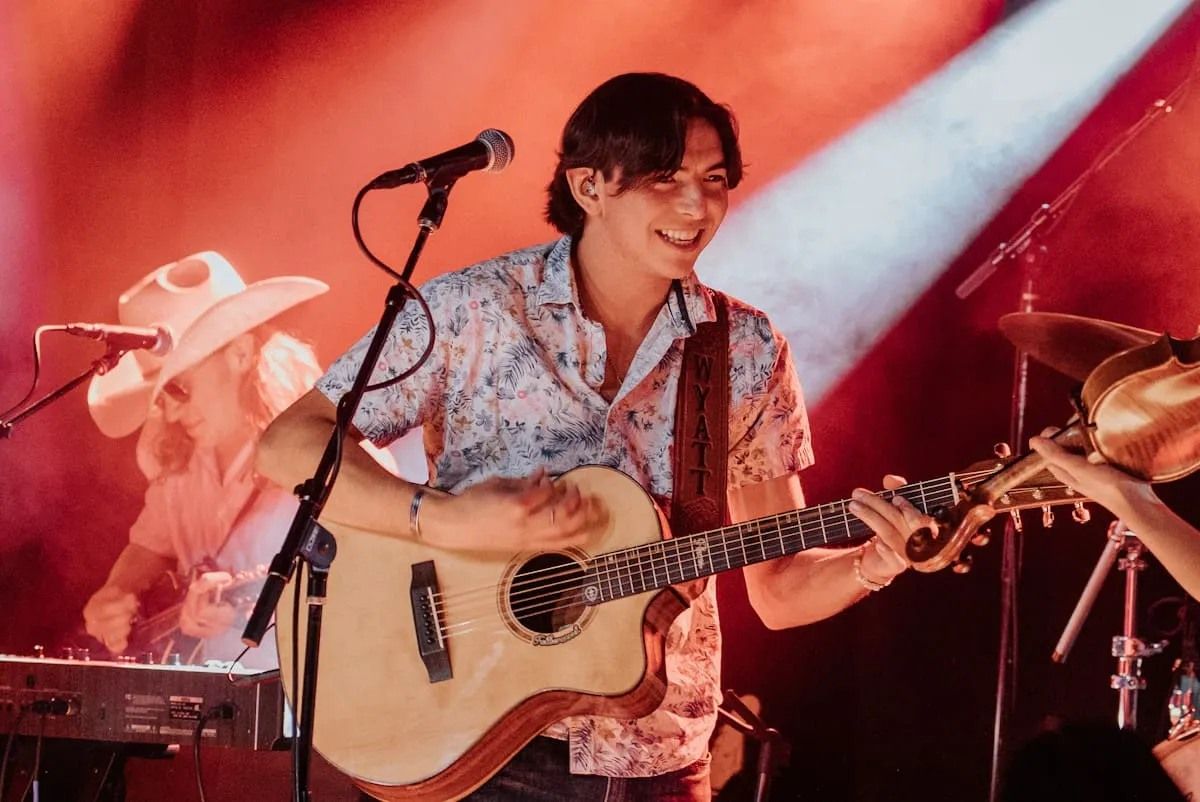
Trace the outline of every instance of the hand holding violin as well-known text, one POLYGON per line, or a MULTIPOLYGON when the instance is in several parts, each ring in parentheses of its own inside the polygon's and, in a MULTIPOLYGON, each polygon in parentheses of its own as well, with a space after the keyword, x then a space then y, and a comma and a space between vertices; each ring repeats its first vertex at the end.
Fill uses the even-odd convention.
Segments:
POLYGON ((1044 458, 1050 471, 1060 480, 1103 506, 1120 519, 1132 533, 1140 538, 1168 571, 1190 595, 1200 599, 1200 531, 1168 508, 1157 495, 1150 483, 1101 462, 1094 462, 1084 457, 1070 452, 1048 439, 1056 431, 1051 429, 1030 440, 1030 447, 1044 458))
POLYGON ((1093 500, 1120 518, 1127 521, 1162 503, 1148 482, 1100 461, 1091 461, 1085 457, 1066 450, 1051 439, 1059 430, 1050 427, 1029 441, 1030 448, 1044 458, 1051 473, 1058 479, 1084 496, 1093 500))

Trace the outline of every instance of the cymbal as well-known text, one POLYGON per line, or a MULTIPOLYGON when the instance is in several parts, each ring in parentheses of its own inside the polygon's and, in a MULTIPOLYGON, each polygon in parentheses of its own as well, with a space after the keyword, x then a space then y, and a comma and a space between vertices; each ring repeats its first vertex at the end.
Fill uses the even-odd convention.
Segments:
POLYGON ((1060 313, 1032 312, 1006 314, 999 319, 999 329, 1012 343, 1035 359, 1076 380, 1084 381, 1100 363, 1116 353, 1157 340, 1161 335, 1153 332, 1113 322, 1060 313))

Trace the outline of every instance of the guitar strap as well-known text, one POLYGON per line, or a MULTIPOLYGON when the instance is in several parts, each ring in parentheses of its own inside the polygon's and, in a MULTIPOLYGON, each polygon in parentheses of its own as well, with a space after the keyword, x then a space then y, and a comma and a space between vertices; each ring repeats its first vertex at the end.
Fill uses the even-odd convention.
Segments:
POLYGON ((260 480, 256 477, 254 481, 253 489, 246 500, 242 505, 230 525, 220 546, 210 558, 215 562, 218 561, 225 549, 229 544, 234 532, 257 502, 263 491, 263 486, 260 480))
POLYGON ((726 296, 719 292, 712 291, 716 312, 716 320, 699 324, 694 334, 686 340, 678 389, 674 435, 674 479, 670 521, 672 533, 678 536, 716 528, 729 523, 727 496, 729 408, 729 322, 726 296))

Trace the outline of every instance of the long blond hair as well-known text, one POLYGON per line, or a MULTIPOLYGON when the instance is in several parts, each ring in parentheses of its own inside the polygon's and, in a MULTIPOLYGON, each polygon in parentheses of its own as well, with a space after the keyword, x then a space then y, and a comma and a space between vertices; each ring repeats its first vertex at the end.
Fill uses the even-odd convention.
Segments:
MULTIPOLYGON (((238 391, 237 399, 257 438, 274 418, 311 388, 322 373, 311 345, 266 323, 250 331, 257 356, 253 368, 247 372, 238 391)), ((185 470, 195 445, 180 424, 160 422, 157 430, 148 442, 139 444, 139 448, 145 448, 156 469, 148 472, 155 476, 185 470)))

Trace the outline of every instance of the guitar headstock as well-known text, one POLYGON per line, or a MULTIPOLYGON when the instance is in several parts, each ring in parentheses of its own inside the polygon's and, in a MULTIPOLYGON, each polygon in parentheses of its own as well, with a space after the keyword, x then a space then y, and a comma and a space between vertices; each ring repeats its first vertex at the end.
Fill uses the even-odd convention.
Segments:
POLYGON ((938 525, 936 531, 920 530, 909 539, 906 553, 914 568, 923 572, 933 572, 949 566, 958 573, 970 571, 970 556, 962 554, 968 545, 985 546, 991 537, 984 528, 997 514, 1008 512, 1018 533, 1023 531, 1022 510, 1041 508, 1043 527, 1049 528, 1055 523, 1054 507, 1072 504, 1072 519, 1079 524, 1090 520, 1090 513, 1084 505, 1088 500, 1041 467, 1045 461, 1035 453, 1017 458, 1001 456, 974 464, 964 471, 953 475, 959 490, 957 503, 932 512, 938 525))
MULTIPOLYGON (((1053 476, 1049 471, 1042 470, 1008 489, 990 504, 996 512, 1013 512, 1042 507, 1044 516, 1049 512, 1049 521, 1044 525, 1049 526, 1053 523, 1053 507, 1069 504, 1078 505, 1086 512, 1082 505, 1089 500, 1053 476)), ((977 463, 968 470, 971 478, 963 481, 964 489, 969 490, 984 481, 996 475, 1015 460, 1009 459, 977 463), (983 476, 978 474, 982 471, 987 471, 983 476)))

